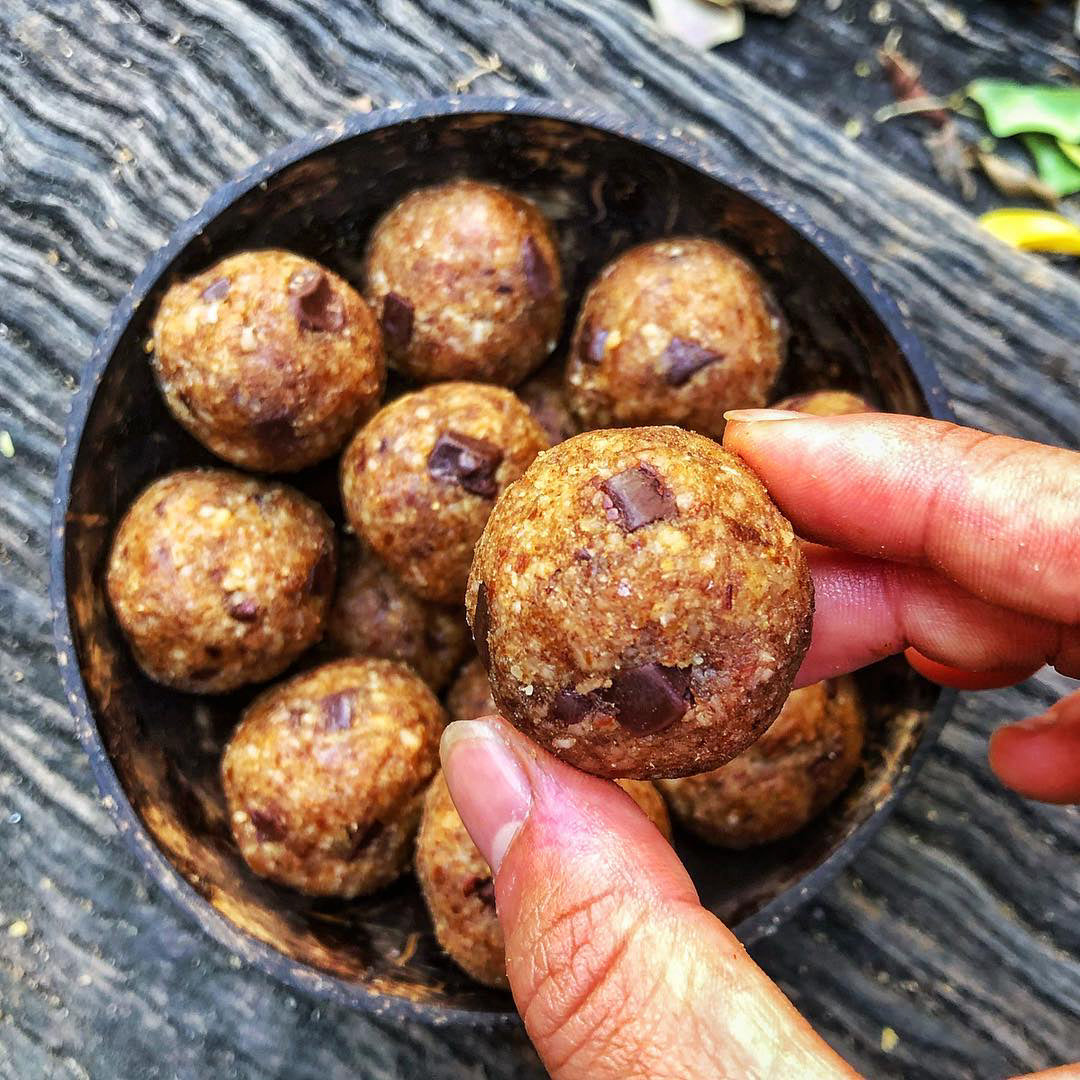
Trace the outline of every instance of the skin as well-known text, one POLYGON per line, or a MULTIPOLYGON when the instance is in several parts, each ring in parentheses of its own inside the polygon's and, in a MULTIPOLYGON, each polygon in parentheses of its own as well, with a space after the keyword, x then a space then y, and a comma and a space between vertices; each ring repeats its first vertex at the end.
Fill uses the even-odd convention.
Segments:
MULTIPOLYGON (((493 868, 497 910, 506 937, 509 982, 530 1037, 555 1080, 696 1077, 851 1077, 856 1074, 817 1035, 720 922, 699 905, 692 883, 671 849, 614 785, 561 764, 495 716, 450 724, 442 739, 442 764, 454 801, 475 843, 493 868)), ((866 414, 821 418, 760 410, 730 414, 724 442, 754 469, 807 544, 818 598, 813 640, 797 682, 804 685, 907 649, 916 666, 946 681, 997 686, 1048 662, 1070 677, 1080 670, 1080 455, 920 418, 866 414)), ((1005 785, 1027 797, 1056 802, 1080 801, 1080 693, 1036 717, 1005 726, 991 739, 990 764, 1005 785)), ((1076 1066, 1037 1075, 1080 1077, 1076 1066)))

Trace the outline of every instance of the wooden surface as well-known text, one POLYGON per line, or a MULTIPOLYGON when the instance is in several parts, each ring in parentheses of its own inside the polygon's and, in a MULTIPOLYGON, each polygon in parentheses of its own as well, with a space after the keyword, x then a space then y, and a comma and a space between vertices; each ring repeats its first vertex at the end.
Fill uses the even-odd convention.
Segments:
MULTIPOLYGON (((5 0, 0 18, 0 426, 11 433, 16 455, 0 466, 0 984, 0 1077, 32 1077, 532 1077, 541 1073, 523 1038, 386 1025, 297 996, 220 952, 145 884, 100 803, 58 690, 45 596, 48 495, 68 397, 96 333, 150 251, 224 179, 282 142, 348 111, 449 91, 493 51, 502 67, 472 83, 477 92, 565 97, 659 122, 702 140, 712 159, 775 189, 847 240, 901 302, 941 370, 960 417, 983 427, 1076 446, 1080 285, 1064 271, 996 246, 953 203, 912 179, 929 179, 913 133, 872 131, 865 148, 837 130, 855 107, 868 113, 888 92, 848 71, 884 33, 866 3, 844 0, 842 26, 815 0, 786 28, 754 22, 747 40, 721 55, 699 56, 659 37, 626 0, 335 0, 5 0)), ((754 953, 828 1039, 869 1076, 993 1078, 1080 1057, 1080 832, 1077 811, 1029 805, 998 790, 985 765, 985 737, 1003 719, 1043 708, 1065 684, 1051 676, 1010 691, 966 697, 930 762, 894 819, 849 873, 754 953), (897 1045, 884 1051, 882 1029, 894 1029, 897 1045)), ((957 83, 982 70, 969 51, 981 45, 995 73, 1040 72, 1069 52, 1066 7, 1034 16, 1020 5, 972 1, 972 38, 954 41, 928 13, 946 5, 892 0, 893 17, 940 52, 957 83)))

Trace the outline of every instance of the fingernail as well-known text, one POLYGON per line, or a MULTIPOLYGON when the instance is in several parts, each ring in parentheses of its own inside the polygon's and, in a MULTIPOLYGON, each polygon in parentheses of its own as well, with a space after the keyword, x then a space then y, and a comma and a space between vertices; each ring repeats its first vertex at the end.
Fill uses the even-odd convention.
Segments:
POLYGON ((454 722, 447 727, 442 735, 440 751, 444 774, 456 807, 470 835, 494 873, 498 872, 507 850, 528 816, 532 801, 531 788, 520 761, 495 725, 481 719, 454 722))
POLYGON ((724 412, 724 419, 730 422, 745 423, 750 423, 762 421, 776 421, 794 419, 803 419, 808 418, 808 414, 790 410, 776 409, 735 409, 724 412))

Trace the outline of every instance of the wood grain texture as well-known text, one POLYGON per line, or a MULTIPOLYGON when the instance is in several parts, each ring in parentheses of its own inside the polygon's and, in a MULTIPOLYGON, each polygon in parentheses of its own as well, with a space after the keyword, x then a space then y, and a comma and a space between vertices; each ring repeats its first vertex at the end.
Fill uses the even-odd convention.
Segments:
MULTIPOLYGON (((11 432, 17 455, 0 463, 5 483, 0 512, 0 1041, 0 1077, 522 1077, 542 1075, 524 1039, 388 1025, 296 996, 216 950, 143 882, 98 800, 54 673, 44 585, 51 476, 71 390, 94 336, 150 251, 222 181, 274 147, 355 107, 384 106, 450 90, 493 51, 503 66, 472 83, 478 92, 564 97, 652 120, 701 140, 711 159, 790 198, 862 255, 910 314, 964 421, 1066 445, 1077 445, 1080 286, 1064 272, 996 245, 950 202, 893 170, 725 57, 695 55, 662 38, 623 0, 336 0, 7 0, 0 12, 0 374, 0 427, 11 432)), ((996 1077, 1058 1063, 1077 1053, 1080 1022, 1080 829, 1077 811, 1033 806, 999 792, 984 763, 985 737, 1001 720, 1045 707, 1065 682, 1050 675, 1015 690, 966 697, 928 767, 890 825, 844 878, 755 952, 832 1044, 871 1076, 996 1077), (886 1025, 900 1036, 891 1053, 880 1048, 886 1025)), ((1015 46, 994 41, 992 8, 971 2, 980 39, 976 44, 1008 69, 1015 46)), ((776 38, 769 77, 798 97, 801 58, 776 38)), ((868 4, 846 0, 861 40, 874 40, 868 4)), ((1061 42, 1032 32, 1026 51, 1054 63, 1061 42)), ((892 6, 914 21, 927 4, 896 0, 892 6)), ((820 43, 805 64, 825 73, 829 59, 820 43)), ((806 97, 818 112, 829 99, 823 87, 806 97)), ((832 107, 847 108, 842 84, 832 107)))

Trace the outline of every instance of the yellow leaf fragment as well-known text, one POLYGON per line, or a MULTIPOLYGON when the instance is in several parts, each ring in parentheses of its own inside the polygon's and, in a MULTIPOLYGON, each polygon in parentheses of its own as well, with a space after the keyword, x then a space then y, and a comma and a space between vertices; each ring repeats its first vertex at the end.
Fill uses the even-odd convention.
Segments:
POLYGON ((980 224, 1002 241, 1020 250, 1046 253, 1080 255, 1080 226, 1062 215, 1046 211, 1015 208, 1006 208, 988 212, 978 219, 980 224))

